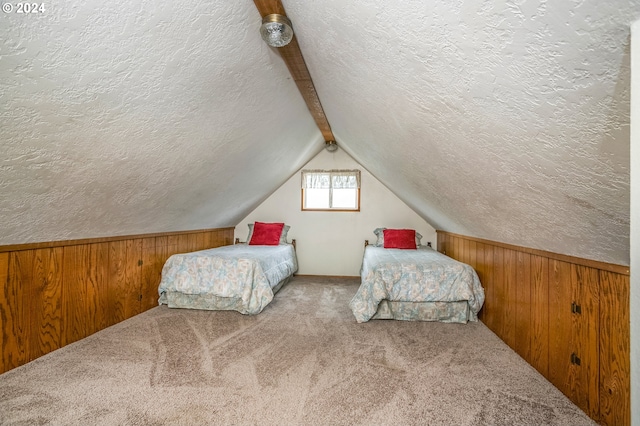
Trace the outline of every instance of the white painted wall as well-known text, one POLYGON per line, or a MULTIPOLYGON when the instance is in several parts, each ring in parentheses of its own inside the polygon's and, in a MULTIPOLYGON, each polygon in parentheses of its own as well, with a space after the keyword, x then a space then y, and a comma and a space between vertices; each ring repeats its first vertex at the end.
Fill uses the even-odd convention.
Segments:
POLYGON ((640 283, 640 20, 634 23, 631 28, 631 135, 630 154, 631 164, 631 185, 630 206, 631 210, 630 237, 631 273, 630 288, 631 354, 631 423, 635 426, 640 425, 640 283))
POLYGON ((323 150, 303 167, 307 169, 361 169, 361 212, 301 212, 301 177, 299 171, 236 226, 235 234, 242 242, 246 240, 248 229, 247 224, 255 221, 272 222, 284 222, 291 226, 288 237, 297 239, 298 274, 352 276, 358 276, 361 264, 364 240, 375 241, 374 229, 378 227, 415 229, 423 235, 423 244, 430 240, 435 248, 436 241, 435 229, 419 216, 360 165, 341 149, 333 154, 323 150))

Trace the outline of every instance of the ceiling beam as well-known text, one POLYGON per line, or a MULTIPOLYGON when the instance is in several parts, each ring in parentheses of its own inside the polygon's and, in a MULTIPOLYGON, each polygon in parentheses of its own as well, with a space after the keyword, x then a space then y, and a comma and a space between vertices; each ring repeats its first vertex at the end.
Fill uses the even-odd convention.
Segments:
MULTIPOLYGON (((295 32, 295 23, 293 23, 294 29, 294 35, 291 42, 285 46, 273 49, 278 50, 293 78, 313 117, 325 140, 326 141, 336 141, 319 99, 307 67, 298 44, 295 32)), ((281 0, 253 0, 262 17, 274 13, 286 16, 281 0)))

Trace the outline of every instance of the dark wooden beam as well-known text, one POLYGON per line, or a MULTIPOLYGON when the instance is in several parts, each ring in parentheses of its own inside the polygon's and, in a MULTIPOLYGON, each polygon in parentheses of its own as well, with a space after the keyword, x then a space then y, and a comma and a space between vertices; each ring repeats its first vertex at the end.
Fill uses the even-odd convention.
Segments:
MULTIPOLYGON (((278 50, 293 78, 313 117, 326 142, 335 139, 319 99, 309 72, 303 57, 295 35, 295 23, 293 23, 294 31, 294 36, 291 42, 286 46, 272 49, 278 50)), ((253 0, 262 18, 263 16, 276 13, 285 16, 287 15, 280 0, 253 0)))

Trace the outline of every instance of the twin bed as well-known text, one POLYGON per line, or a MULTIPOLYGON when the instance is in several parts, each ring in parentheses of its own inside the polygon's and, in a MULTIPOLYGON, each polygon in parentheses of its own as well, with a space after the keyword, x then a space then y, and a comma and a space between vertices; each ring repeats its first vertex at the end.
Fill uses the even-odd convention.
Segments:
MULTIPOLYGON (((419 321, 459 322, 477 321, 477 315, 484 301, 484 292, 477 275, 471 266, 454 260, 420 243, 421 236, 413 230, 389 230, 380 227, 375 232, 379 237, 374 245, 366 245, 361 271, 361 285, 349 304, 357 322, 365 322, 371 319, 389 319, 419 321)), ((297 270, 297 264, 294 244, 287 243, 285 225, 256 222, 245 243, 171 256, 164 266, 159 291, 159 303, 174 308, 221 310, 234 310, 244 314, 259 314, 273 299, 275 294, 297 270), (261 237, 265 225, 271 226, 267 240, 256 238, 256 230, 261 237)))
POLYGON ((397 249, 366 245, 361 272, 361 285, 349 304, 357 322, 365 322, 371 319, 388 319, 422 321, 432 321, 466 323, 468 321, 477 321, 477 315, 484 301, 484 292, 477 275, 472 267, 448 257, 427 246, 420 246, 413 249, 397 249))
POLYGON ((164 265, 159 290, 159 304, 165 304, 172 308, 180 308, 214 310, 232 310, 251 315, 260 313, 273 299, 275 294, 290 278, 297 270, 297 261, 295 253, 295 239, 291 244, 287 243, 288 226, 281 224, 270 224, 257 222, 252 224, 247 242, 189 253, 172 255, 164 265))

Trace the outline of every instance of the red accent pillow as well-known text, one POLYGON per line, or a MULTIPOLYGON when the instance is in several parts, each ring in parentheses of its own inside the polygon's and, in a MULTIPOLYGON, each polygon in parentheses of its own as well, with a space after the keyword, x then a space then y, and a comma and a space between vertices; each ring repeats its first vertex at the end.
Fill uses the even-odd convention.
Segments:
POLYGON ((248 245, 279 245, 281 235, 284 227, 284 223, 271 223, 255 222, 251 239, 248 245))
POLYGON ((407 229, 386 229, 383 231, 384 235, 384 248, 411 249, 417 249, 415 238, 415 230, 407 229))

